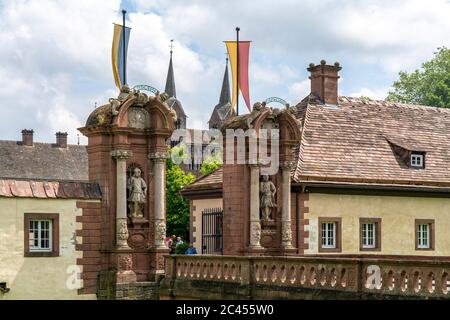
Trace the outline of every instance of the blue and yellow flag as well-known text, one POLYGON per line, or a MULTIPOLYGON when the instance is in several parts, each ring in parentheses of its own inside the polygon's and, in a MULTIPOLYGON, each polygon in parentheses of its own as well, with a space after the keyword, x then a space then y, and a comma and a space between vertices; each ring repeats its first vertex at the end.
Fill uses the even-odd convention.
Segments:
POLYGON ((129 42, 130 32, 131 28, 122 26, 123 25, 114 24, 114 29, 112 49, 112 65, 114 78, 116 86, 120 89, 124 83, 126 68, 124 68, 124 62, 127 58, 128 42, 129 42), (125 31, 125 44, 124 45, 123 28, 125 31), (125 45, 125 54, 124 51, 124 46, 125 45))

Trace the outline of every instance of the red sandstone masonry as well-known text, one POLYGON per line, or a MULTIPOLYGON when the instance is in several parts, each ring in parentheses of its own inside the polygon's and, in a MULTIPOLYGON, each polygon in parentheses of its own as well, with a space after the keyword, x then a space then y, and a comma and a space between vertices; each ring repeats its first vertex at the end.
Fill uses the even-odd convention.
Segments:
POLYGON ((305 202, 309 200, 309 193, 302 192, 300 195, 301 199, 300 200, 300 246, 299 251, 300 255, 304 255, 305 250, 309 249, 309 244, 306 243, 306 239, 309 238, 309 231, 303 231, 305 230, 305 226, 309 225, 309 219, 304 219, 304 214, 309 212, 309 208, 307 207, 305 202))
POLYGON ((77 208, 82 208, 82 215, 76 217, 76 221, 82 224, 82 230, 76 230, 76 234, 78 237, 82 237, 82 244, 76 244, 76 250, 82 252, 82 258, 77 259, 77 265, 82 266, 82 270, 81 279, 83 279, 83 288, 78 290, 78 294, 95 294, 97 290, 97 277, 100 270, 101 254, 100 255, 101 223, 101 202, 89 202, 77 201, 77 208))

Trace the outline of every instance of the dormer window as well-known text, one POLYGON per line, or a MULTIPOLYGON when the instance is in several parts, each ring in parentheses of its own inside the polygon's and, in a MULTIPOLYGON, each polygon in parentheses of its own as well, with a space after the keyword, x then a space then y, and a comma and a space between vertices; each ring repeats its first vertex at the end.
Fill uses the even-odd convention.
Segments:
POLYGON ((411 159, 410 164, 411 162, 411 167, 416 168, 424 168, 424 155, 422 154, 415 153, 411 153, 411 159))

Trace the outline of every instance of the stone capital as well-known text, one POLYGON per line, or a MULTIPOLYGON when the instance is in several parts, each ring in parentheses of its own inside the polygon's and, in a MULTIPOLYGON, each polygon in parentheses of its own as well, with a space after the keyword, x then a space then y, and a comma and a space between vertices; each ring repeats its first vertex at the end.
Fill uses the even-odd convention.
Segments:
POLYGON ((128 150, 114 150, 110 153, 113 158, 117 160, 125 160, 133 155, 132 151, 128 150))
POLYGON ((283 170, 290 170, 294 168, 295 168, 296 164, 296 162, 294 161, 284 161, 280 163, 280 168, 283 170))
POLYGON ((169 156, 167 152, 153 152, 148 154, 148 158, 154 161, 164 161, 169 158, 169 156))

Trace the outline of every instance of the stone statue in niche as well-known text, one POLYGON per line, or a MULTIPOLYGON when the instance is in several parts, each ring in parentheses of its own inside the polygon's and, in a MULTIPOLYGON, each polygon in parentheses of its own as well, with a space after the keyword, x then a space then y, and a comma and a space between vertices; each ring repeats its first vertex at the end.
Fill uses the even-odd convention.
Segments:
POLYGON ((260 183, 260 205, 262 217, 262 220, 267 221, 272 220, 271 213, 273 208, 277 206, 275 200, 276 188, 273 182, 269 180, 269 175, 262 175, 263 179, 260 183))
POLYGON ((143 208, 146 201, 147 186, 145 181, 141 176, 141 170, 138 168, 134 168, 133 175, 129 178, 128 182, 127 187, 129 191, 129 198, 128 198, 131 215, 132 218, 143 218, 143 208))

